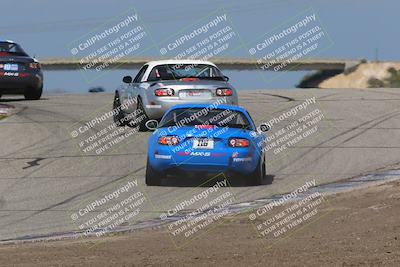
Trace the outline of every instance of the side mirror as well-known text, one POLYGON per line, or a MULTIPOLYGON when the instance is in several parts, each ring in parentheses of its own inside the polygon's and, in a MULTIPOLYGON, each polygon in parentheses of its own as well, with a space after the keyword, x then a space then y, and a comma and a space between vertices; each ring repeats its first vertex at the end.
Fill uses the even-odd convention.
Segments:
POLYGON ((131 83, 132 83, 132 77, 130 76, 124 76, 122 80, 123 82, 128 84, 131 83))
POLYGON ((227 76, 223 76, 225 81, 227 81, 225 82, 229 81, 229 77, 227 76))
POLYGON ((146 128, 147 128, 152 131, 156 130, 158 126, 158 121, 156 120, 148 120, 145 124, 146 128))
POLYGON ((266 123, 262 123, 259 128, 261 132, 266 132, 271 130, 271 126, 270 125, 266 123))

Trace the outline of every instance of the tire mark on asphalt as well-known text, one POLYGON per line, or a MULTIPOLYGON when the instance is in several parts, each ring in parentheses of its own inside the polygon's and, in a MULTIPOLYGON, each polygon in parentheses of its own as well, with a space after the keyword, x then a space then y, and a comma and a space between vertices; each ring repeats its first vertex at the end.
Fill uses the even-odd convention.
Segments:
POLYGON ((39 166, 40 164, 38 163, 46 158, 37 158, 32 161, 27 162, 27 164, 30 166, 26 166, 21 169, 27 169, 35 166, 39 166))
MULTIPOLYGON (((39 107, 29 106, 30 107, 25 106, 18 114, 19 116, 28 120, 32 123, 37 125, 39 127, 44 127, 40 124, 44 121, 38 121, 31 118, 32 114, 31 115, 32 111, 36 111, 38 113, 43 113, 44 115, 53 116, 51 117, 57 116, 61 118, 67 119, 75 124, 79 124, 84 126, 83 122, 79 120, 82 118, 77 119, 74 117, 69 116, 63 113, 58 112, 53 110, 49 110, 38 108, 39 107)), ((26 146, 3 156, 8 156, 13 155, 20 152, 29 152, 31 148, 32 150, 41 149, 51 146, 58 145, 46 151, 46 153, 51 152, 59 148, 59 146, 69 142, 72 138, 67 138, 58 142, 55 144, 47 144, 40 146, 37 145, 48 138, 46 136, 38 141, 34 144, 26 146)), ((54 130, 50 127, 44 128, 49 131, 56 136, 58 134, 57 130, 54 130)), ((65 127, 59 126, 56 123, 56 128, 64 132, 67 130, 65 127)), ((92 133, 100 130, 93 126, 92 129, 89 129, 92 133)), ((37 113, 32 115, 38 115, 37 113)))
MULTIPOLYGON (((101 179, 108 178, 119 178, 122 174, 118 175, 91 175, 93 176, 88 175, 84 175, 78 176, 80 175, 66 176, 56 176, 58 177, 50 176, 30 176, 29 179, 48 179, 53 180, 70 179, 77 179, 90 178, 88 179, 95 178, 101 179)), ((13 180, 20 179, 20 177, 2 177, 0 180, 13 180)))
MULTIPOLYGON (((47 163, 36 168, 31 172, 23 176, 19 179, 14 182, 2 190, 2 194, 5 194, 3 193, 10 190, 14 187, 18 185, 31 175, 57 160, 58 159, 53 159, 53 160, 47 163)), ((21 113, 17 115, 24 117, 29 120, 31 120, 37 124, 40 129, 41 127, 41 125, 36 121, 22 114, 24 113, 22 111, 21 113)), ((20 149, 15 152, 9 154, 7 155, 12 155, 19 152, 20 152, 27 148, 25 147, 20 149)), ((26 147, 31 147, 37 145, 35 144, 31 145, 26 147)), ((42 154, 49 152, 50 151, 44 151, 42 154)), ((46 137, 41 140, 44 140, 48 137, 46 137)), ((59 145, 59 143, 55 144, 58 145, 59 145)))
POLYGON ((309 149, 309 150, 300 155, 290 162, 282 166, 278 169, 276 171, 278 172, 286 168, 294 163, 298 161, 311 152, 316 149, 328 142, 333 140, 344 135, 361 129, 359 127, 367 125, 373 122, 377 121, 377 122, 370 126, 366 128, 362 128, 363 130, 359 133, 357 133, 336 145, 332 146, 329 150, 325 152, 316 159, 315 162, 319 161, 321 159, 326 155, 339 146, 363 134, 374 127, 375 126, 394 117, 399 116, 400 112, 396 111, 393 112, 389 113, 388 113, 368 121, 360 124, 357 126, 345 131, 341 132, 338 134, 332 137, 327 140, 323 141, 309 149))
MULTIPOLYGON (((57 113, 58 116, 67 118, 68 119, 73 121, 73 125, 77 125, 86 126, 85 121, 81 121, 81 118, 78 120, 74 118, 61 113, 57 113)), ((58 146, 51 148, 45 152, 53 152, 54 150, 58 150, 59 146, 67 143, 71 141, 74 142, 74 140, 69 137, 63 140, 62 140, 55 145, 59 145, 58 146)), ((55 144, 46 144, 42 146, 39 146, 33 147, 38 144, 34 144, 25 148, 26 149, 22 152, 27 152, 31 151, 29 149, 35 150, 39 148, 43 149, 44 148, 54 145, 55 144)), ((101 126, 99 124, 98 126, 94 126, 87 130, 87 133, 95 134, 102 130, 101 126)), ((42 112, 46 114, 46 115, 50 115, 47 113, 51 113, 51 115, 53 115, 53 111, 44 110, 42 109, 34 108, 33 110, 42 112)), ((61 126, 57 126, 58 129, 63 131, 65 132, 69 129, 61 126)), ((26 117, 26 118, 36 122, 39 126, 42 121, 34 121, 33 119, 26 117)), ((81 156, 85 156, 87 155, 83 155, 79 154, 81 156)), ((50 130, 47 127, 46 130, 50 130)), ((58 132, 54 133, 52 134, 56 134, 58 132)), ((124 134, 119 134, 122 135, 124 134)))
MULTIPOLYGON (((29 149, 34 149, 36 150, 40 148, 42 149, 47 147, 51 147, 46 150, 42 150, 40 154, 38 154, 44 158, 47 158, 45 155, 56 150, 59 150, 60 146, 71 140, 69 139, 63 140, 58 142, 54 144, 45 144, 47 145, 37 147, 38 142, 42 141, 47 139, 49 137, 46 136, 34 144, 26 146, 11 153, 4 155, 7 156, 14 155, 18 153, 25 152, 29 151, 29 149)), ((60 117, 68 118, 69 119, 73 119, 73 118, 58 112, 49 111, 34 107, 23 107, 21 111, 17 115, 21 117, 31 121, 39 128, 44 128, 40 123, 40 121, 35 120, 31 118, 32 114, 25 114, 26 112, 30 112, 35 111, 40 113, 41 112, 47 115, 51 115, 52 116, 56 115, 60 117)), ((57 160, 57 157, 55 159, 43 165, 36 168, 31 172, 23 176, 11 184, 3 190, 2 189, 2 194, 4 194, 5 190, 11 190, 13 187, 18 185, 31 175, 57 160)), ((57 130, 53 130, 53 128, 46 127, 45 130, 50 131, 52 134, 57 135, 57 130)), ((65 130, 63 127, 55 125, 58 130, 65 130)))
MULTIPOLYGON (((43 141, 47 140, 48 136, 46 136, 36 142, 36 143, 25 146, 19 149, 7 154, 6 154, 2 156, 9 156, 17 154, 23 152, 29 152, 29 149, 33 149, 35 150, 40 148, 44 148, 51 145, 60 145, 64 143, 70 139, 68 139, 59 141, 57 144, 47 144, 43 146, 36 146, 43 141)), ((26 112, 37 111, 45 113, 48 116, 50 112, 48 111, 30 107, 29 108, 25 107, 19 114, 18 112, 18 116, 28 120, 32 122, 34 124, 39 128, 44 128, 41 124, 40 125, 41 121, 38 121, 31 118, 31 114, 25 114, 26 112)), ((58 134, 52 129, 54 128, 46 127, 45 129, 55 135, 58 134)), ((62 114, 54 112, 51 113, 52 116, 56 115, 63 116, 62 114)), ((60 126, 55 126, 59 129, 64 129, 60 126)), ((51 152, 51 150, 49 151, 45 151, 47 152, 51 152)))
MULTIPOLYGON (((132 152, 130 153, 124 153, 108 154, 104 154, 100 155, 96 154, 80 155, 71 155, 49 156, 41 158, 42 159, 50 159, 52 158, 56 159, 67 158, 76 158, 95 157, 101 157, 120 156, 139 155, 143 155, 143 153, 141 152, 132 152)), ((30 156, 28 157, 0 157, 0 160, 18 160, 35 159, 40 157, 33 156, 30 156)))
POLYGON ((14 220, 6 224, 3 224, 2 227, 4 227, 17 224, 25 221, 43 212, 49 211, 50 210, 54 208, 68 203, 78 198, 86 195, 87 194, 92 193, 98 190, 115 182, 117 182, 129 176, 137 173, 145 169, 145 166, 143 166, 138 168, 132 172, 126 175, 122 176, 103 184, 86 191, 74 195, 68 198, 39 210, 34 212, 31 214, 25 217, 20 219, 14 220))
POLYGON ((280 98, 290 101, 295 101, 295 100, 294 98, 281 95, 277 94, 263 93, 259 93, 262 95, 267 95, 280 98))

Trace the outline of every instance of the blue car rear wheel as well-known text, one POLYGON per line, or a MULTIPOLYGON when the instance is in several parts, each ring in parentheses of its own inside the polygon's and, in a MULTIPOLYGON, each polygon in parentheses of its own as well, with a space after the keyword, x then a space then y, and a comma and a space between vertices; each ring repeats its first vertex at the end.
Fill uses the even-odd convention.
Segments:
POLYGON ((164 176, 166 175, 162 174, 164 173, 158 172, 150 165, 148 158, 147 160, 146 169, 146 174, 145 179, 146 185, 151 186, 156 186, 161 184, 161 181, 164 176))
POLYGON ((253 186, 260 185, 262 184, 266 173, 265 161, 264 156, 260 157, 258 164, 257 165, 257 166, 253 172, 249 175, 248 184, 253 186))

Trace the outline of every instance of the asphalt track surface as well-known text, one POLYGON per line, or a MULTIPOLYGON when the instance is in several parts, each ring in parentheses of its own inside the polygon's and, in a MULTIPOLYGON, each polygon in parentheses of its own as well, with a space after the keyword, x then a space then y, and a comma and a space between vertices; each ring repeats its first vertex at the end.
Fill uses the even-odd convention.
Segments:
MULTIPOLYGON (((200 180, 187 177, 171 178, 162 186, 146 187, 144 181, 148 132, 136 133, 123 140, 116 146, 100 154, 82 152, 75 138, 71 138, 71 132, 92 118, 111 109, 113 96, 109 94, 80 95, 45 95, 41 101, 25 101, 19 97, 3 98, 0 102, 15 105, 17 113, 0 122, 0 240, 4 241, 24 237, 76 231, 78 227, 70 216, 89 203, 121 187, 129 181, 137 180, 140 187, 152 204, 143 206, 140 216, 129 224, 151 218, 157 218, 160 214, 174 206, 180 199, 203 191, 204 187, 198 187, 200 180)), ((396 89, 347 90, 323 89, 294 90, 269 90, 240 92, 239 104, 247 109, 257 123, 266 121, 315 96, 317 102, 305 110, 311 111, 317 108, 324 114, 316 132, 281 152, 274 154, 273 149, 267 152, 267 172, 274 177, 273 185, 247 186, 241 180, 231 181, 231 187, 221 188, 221 192, 230 191, 235 195, 235 202, 244 202, 290 191, 314 179, 320 185, 390 167, 400 163, 400 91, 396 89)), ((281 126, 292 124, 294 117, 283 121, 281 126)), ((106 123, 113 124, 109 118, 106 123)))

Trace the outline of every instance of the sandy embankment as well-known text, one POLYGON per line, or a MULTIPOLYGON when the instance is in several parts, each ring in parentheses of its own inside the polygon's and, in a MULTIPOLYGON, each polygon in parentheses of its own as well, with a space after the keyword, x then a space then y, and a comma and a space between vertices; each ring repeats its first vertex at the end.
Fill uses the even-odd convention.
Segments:
POLYGON ((388 69, 393 67, 397 70, 400 70, 400 63, 388 62, 371 62, 360 64, 355 70, 349 73, 343 73, 335 76, 324 81, 319 84, 318 88, 360 88, 360 89, 369 87, 368 82, 369 79, 374 78, 381 80, 389 77, 388 69))

